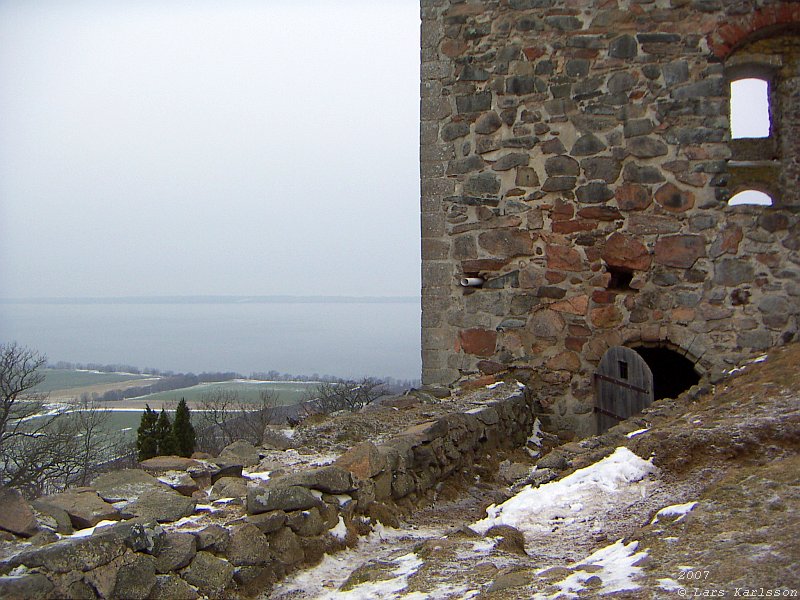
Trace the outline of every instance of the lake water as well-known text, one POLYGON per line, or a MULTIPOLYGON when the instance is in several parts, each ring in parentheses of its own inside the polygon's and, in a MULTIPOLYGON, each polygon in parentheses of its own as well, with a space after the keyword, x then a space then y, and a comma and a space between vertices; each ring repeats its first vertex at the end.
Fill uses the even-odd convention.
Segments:
POLYGON ((342 377, 389 376, 401 379, 419 379, 421 370, 420 347, 420 305, 417 299, 404 301, 373 303, 369 302, 159 303, 0 303, 0 342, 16 342, 46 355, 50 362, 65 361, 81 363, 122 364, 180 372, 233 371, 245 374, 272 370, 299 375, 328 374, 342 377))

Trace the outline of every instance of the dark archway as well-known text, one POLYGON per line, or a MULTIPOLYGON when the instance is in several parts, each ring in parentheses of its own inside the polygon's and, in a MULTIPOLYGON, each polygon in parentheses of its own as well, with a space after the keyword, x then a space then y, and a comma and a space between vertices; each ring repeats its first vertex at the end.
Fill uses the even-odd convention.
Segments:
POLYGON ((633 348, 645 361, 650 368, 653 376, 654 399, 674 398, 700 381, 700 377, 696 370, 693 362, 681 354, 667 347, 661 346, 657 347, 637 347, 633 348))

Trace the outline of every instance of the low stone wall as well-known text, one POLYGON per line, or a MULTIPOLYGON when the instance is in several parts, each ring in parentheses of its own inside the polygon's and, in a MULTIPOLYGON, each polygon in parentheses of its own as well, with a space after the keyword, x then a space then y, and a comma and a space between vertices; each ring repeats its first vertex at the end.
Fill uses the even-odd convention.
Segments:
POLYGON ((26 550, 0 563, 0 597, 9 599, 60 598, 161 598, 234 597, 262 591, 300 565, 317 563, 325 553, 339 550, 370 530, 370 521, 396 519, 396 503, 415 504, 440 483, 456 473, 469 474, 495 450, 523 445, 531 432, 534 419, 529 401, 522 391, 512 396, 463 413, 454 413, 411 428, 379 446, 366 441, 351 449, 330 465, 302 470, 262 482, 249 482, 246 495, 247 514, 233 521, 208 525, 196 531, 167 531, 155 521, 139 518, 120 522, 82 538, 68 538, 26 550))

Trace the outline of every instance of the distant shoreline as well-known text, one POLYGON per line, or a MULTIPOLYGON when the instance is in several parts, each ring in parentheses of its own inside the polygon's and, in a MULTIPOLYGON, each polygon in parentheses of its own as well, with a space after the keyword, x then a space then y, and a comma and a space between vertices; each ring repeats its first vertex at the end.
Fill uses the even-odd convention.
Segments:
POLYGON ((153 304, 311 304, 315 303, 328 304, 356 304, 360 303, 375 304, 404 303, 419 303, 421 299, 417 296, 303 296, 279 295, 255 296, 238 296, 201 295, 197 296, 148 296, 100 297, 68 297, 62 298, 44 297, 22 298, 0 298, 0 304, 153 304))

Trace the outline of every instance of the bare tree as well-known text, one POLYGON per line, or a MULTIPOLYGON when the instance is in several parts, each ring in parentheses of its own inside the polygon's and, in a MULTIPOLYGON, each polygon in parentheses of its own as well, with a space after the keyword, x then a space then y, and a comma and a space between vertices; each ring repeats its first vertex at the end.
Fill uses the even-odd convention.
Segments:
POLYGON ((36 487, 35 483, 43 471, 49 471, 61 458, 55 447, 64 440, 59 435, 51 436, 45 434, 48 430, 52 431, 54 422, 63 415, 63 407, 46 406, 47 395, 36 391, 36 387, 45 380, 41 369, 46 365, 46 357, 14 343, 0 346, 0 484, 15 487, 36 487))
POLYGON ((383 381, 368 377, 357 381, 348 381, 342 380, 334 382, 321 382, 309 391, 308 398, 319 411, 326 414, 343 410, 354 412, 363 408, 385 393, 383 381))
POLYGON ((274 390, 261 390, 258 399, 253 402, 245 401, 236 391, 220 389, 204 395, 201 401, 199 410, 194 413, 199 415, 198 447, 213 454, 217 454, 222 448, 236 440, 244 440, 256 445, 261 444, 266 426, 273 422, 276 407, 280 405, 279 396, 274 390))
POLYGON ((35 390, 45 379, 42 370, 46 363, 45 356, 14 344, 0 345, 0 485, 15 487, 31 497, 62 490, 72 483, 85 484, 103 463, 115 458, 117 438, 109 432, 107 424, 109 413, 84 400, 75 410, 65 404, 48 404, 48 395, 35 390))

